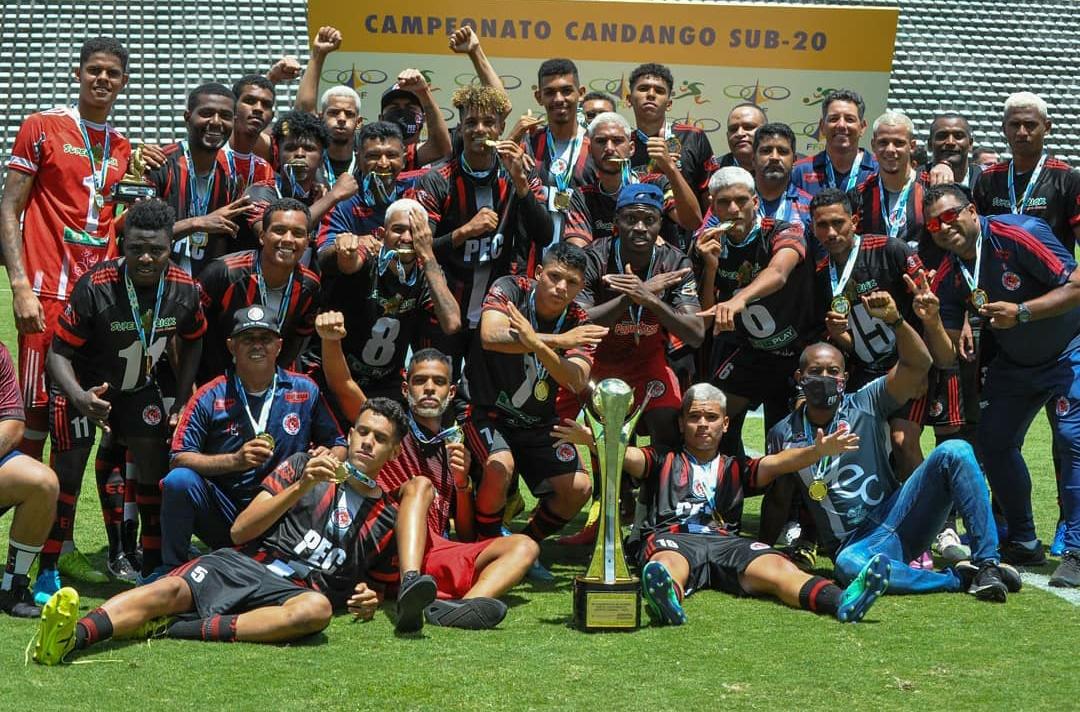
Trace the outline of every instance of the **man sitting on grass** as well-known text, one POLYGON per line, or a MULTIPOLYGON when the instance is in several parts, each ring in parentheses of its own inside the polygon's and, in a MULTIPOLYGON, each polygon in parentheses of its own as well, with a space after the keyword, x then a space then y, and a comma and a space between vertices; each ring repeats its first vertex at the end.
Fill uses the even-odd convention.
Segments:
MULTIPOLYGON (((802 572, 784 555, 765 544, 729 533, 722 528, 723 516, 740 506, 746 492, 763 487, 780 475, 793 472, 816 461, 859 449, 859 437, 842 430, 826 434, 819 429, 812 444, 761 458, 730 457, 719 452, 720 441, 728 425, 725 394, 710 384, 700 383, 689 388, 683 398, 679 421, 683 444, 668 452, 652 447, 627 447, 623 470, 642 484, 633 527, 627 541, 627 550, 642 566, 642 588, 651 616, 660 623, 678 625, 687 622, 682 599, 699 589, 712 588, 740 596, 774 596, 787 605, 833 616, 843 622, 858 622, 888 585, 890 564, 886 557, 872 557, 845 590, 826 579, 802 572)), ((591 434, 582 424, 566 419, 552 433, 563 441, 595 447, 591 434)))
POLYGON ((384 464, 397 455, 409 425, 399 405, 379 397, 365 402, 349 435, 348 457, 344 463, 329 455, 297 453, 278 466, 262 483, 262 491, 236 519, 230 532, 237 548, 222 548, 189 562, 154 583, 121 593, 77 621, 79 595, 73 588, 63 587, 46 603, 34 643, 33 660, 44 665, 58 665, 70 652, 110 639, 161 636, 211 641, 287 642, 321 631, 329 624, 334 607, 343 606, 357 618, 371 619, 381 596, 362 581, 370 570, 388 564, 396 538, 403 575, 397 604, 399 632, 414 632, 422 627, 424 610, 436 597, 435 580, 419 574, 420 562, 409 558, 427 527, 427 512, 434 495, 429 479, 410 479, 397 494, 397 505, 374 482, 384 464))

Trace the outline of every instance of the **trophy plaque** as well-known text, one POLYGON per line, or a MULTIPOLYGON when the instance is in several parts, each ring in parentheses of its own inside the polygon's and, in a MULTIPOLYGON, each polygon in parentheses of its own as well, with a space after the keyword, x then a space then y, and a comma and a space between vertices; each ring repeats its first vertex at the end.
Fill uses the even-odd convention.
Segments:
POLYGON ((156 196, 156 188, 145 178, 146 164, 142 156, 142 146, 134 150, 129 160, 128 169, 113 189, 112 199, 119 203, 132 204, 138 200, 156 196))

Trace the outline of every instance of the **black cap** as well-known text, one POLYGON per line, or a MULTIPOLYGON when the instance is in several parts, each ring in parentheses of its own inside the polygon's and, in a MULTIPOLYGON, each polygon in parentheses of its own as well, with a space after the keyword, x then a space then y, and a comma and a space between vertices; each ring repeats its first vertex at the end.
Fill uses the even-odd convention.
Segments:
POLYGON ((245 331, 256 329, 268 330, 276 335, 280 335, 277 324, 270 319, 264 307, 256 304, 237 311, 234 315, 234 325, 230 335, 234 337, 245 331))
POLYGON ((414 92, 400 88, 398 84, 396 83, 392 85, 382 94, 380 107, 383 109, 394 99, 401 97, 405 98, 416 104, 420 104, 419 98, 414 92))

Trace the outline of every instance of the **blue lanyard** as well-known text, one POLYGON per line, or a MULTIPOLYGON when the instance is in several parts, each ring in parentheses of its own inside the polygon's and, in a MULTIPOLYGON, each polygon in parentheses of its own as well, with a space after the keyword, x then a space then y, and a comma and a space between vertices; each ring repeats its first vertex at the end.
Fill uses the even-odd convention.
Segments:
MULTIPOLYGON (((229 170, 230 179, 236 182, 237 178, 237 170, 234 155, 234 151, 227 142, 223 149, 229 170)), ((248 153, 249 159, 248 174, 246 186, 250 186, 253 182, 256 161, 254 155, 248 153)))
MULTIPOLYGON (((647 145, 649 138, 641 129, 635 128, 635 133, 637 137, 643 145, 647 145)), ((672 128, 671 122, 667 122, 664 126, 659 136, 665 139, 671 134, 672 128)))
MULTIPOLYGON (((781 196, 779 204, 771 217, 777 221, 790 222, 791 217, 794 210, 794 201, 790 199, 789 195, 786 193, 781 196)), ((765 218, 770 217, 768 214, 765 200, 759 200, 759 206, 757 212, 758 218, 765 218)))
MULTIPOLYGON (((278 312, 276 316, 276 322, 279 332, 280 332, 287 317, 289 303, 291 299, 291 293, 293 286, 293 275, 290 274, 287 280, 286 286, 280 303, 278 307, 278 312)), ((262 305, 267 308, 269 304, 268 295, 268 290, 261 271, 261 256, 256 252, 254 257, 255 267, 254 271, 262 305)))
POLYGON ((423 445, 430 445, 445 442, 455 443, 462 442, 463 434, 460 427, 455 424, 430 437, 425 435, 410 413, 409 416, 409 422, 412 433, 415 439, 423 445))
POLYGON ((91 142, 83 120, 82 120, 77 107, 74 107, 75 121, 79 129, 90 164, 94 187, 97 194, 102 195, 107 177, 109 158, 110 154, 111 134, 107 122, 105 126, 105 137, 102 152, 102 159, 100 169, 95 165, 91 142))
POLYGON ((364 176, 362 181, 363 201, 368 208, 375 208, 377 200, 376 191, 371 189, 372 183, 376 186, 379 196, 384 204, 389 204, 393 202, 397 199, 399 192, 399 186, 396 180, 391 194, 386 193, 382 180, 378 178, 375 174, 369 173, 364 176))
MULTIPOLYGON (((324 172, 326 175, 327 184, 332 188, 336 183, 337 178, 334 172, 328 151, 324 151, 323 158, 324 168, 324 172)), ((353 152, 348 168, 345 172, 350 174, 354 171, 356 162, 356 156, 353 152)))
POLYGON ((973 273, 967 269, 958 255, 952 255, 955 261, 970 290, 973 292, 978 288, 981 266, 982 248, 984 239, 989 239, 989 222, 987 221, 980 231, 979 239, 976 244, 976 253, 973 273))
POLYGON ((154 308, 151 317, 148 339, 140 311, 138 299, 135 289, 128 272, 129 266, 125 259, 124 277, 127 294, 137 334, 143 349, 146 360, 147 375, 149 379, 149 371, 152 367, 150 350, 155 338, 157 325, 161 307, 165 282, 165 275, 168 269, 167 265, 159 277, 154 308))
MULTIPOLYGON (((856 187, 863 158, 863 151, 860 149, 849 173, 845 191, 849 191, 856 187)), ((830 158, 826 150, 825 155, 825 163, 827 178, 827 184, 832 187, 838 187, 836 174, 830 158)))
MULTIPOLYGON (((291 197, 303 200, 309 197, 308 192, 301 187, 295 179, 294 174, 290 166, 284 165, 281 170, 289 180, 291 193, 291 197)), ((282 183, 280 174, 276 178, 279 195, 281 194, 282 183)))
POLYGON ((831 287, 833 297, 839 296, 843 291, 851 276, 856 261, 858 256, 861 243, 861 235, 855 235, 853 239, 853 244, 848 256, 842 275, 838 279, 835 265, 830 257, 828 264, 831 287))
POLYGON ((266 431, 269 416, 273 401, 275 397, 278 378, 276 368, 271 385, 265 393, 263 402, 259 417, 257 421, 251 413, 245 388, 238 374, 234 375, 235 387, 253 430, 255 437, 266 431))
MULTIPOLYGON (((391 261, 397 257, 397 251, 383 246, 380 251, 377 267, 378 271, 378 276, 382 276, 387 270, 391 261)), ((406 274, 404 267, 398 259, 397 266, 397 274, 401 283, 406 286, 412 286, 416 284, 420 271, 415 264, 411 274, 406 274)), ((373 295, 378 292, 373 291, 373 295)))
POLYGON ((900 229, 907 224, 906 208, 915 180, 915 174, 911 175, 898 197, 892 211, 889 210, 883 181, 879 173, 878 180, 878 186, 881 214, 888 236, 894 238, 898 237, 900 229))
POLYGON ((581 139, 580 130, 571 141, 565 170, 560 172, 554 170, 556 160, 560 158, 556 155, 554 138, 549 127, 546 131, 546 137, 551 169, 550 171, 555 181, 557 189, 561 191, 566 191, 572 179, 581 139))
MULTIPOLYGON (((823 480, 828 470, 832 460, 832 456, 826 456, 819 461, 815 466, 814 480, 823 480)), ((816 442, 813 425, 810 421, 805 406, 803 408, 802 417, 804 425, 804 432, 808 441, 811 446, 816 442)), ((831 422, 825 430, 825 435, 829 435, 833 432, 838 421, 840 410, 842 405, 842 401, 838 406, 831 422)))
MULTIPOLYGON (((721 259, 726 259, 728 256, 728 250, 729 244, 734 247, 741 249, 748 247, 761 235, 761 217, 756 217, 754 226, 741 243, 735 243, 725 236, 721 253, 721 259)), ((715 214, 710 220, 710 227, 716 227, 724 223, 715 214)))
MULTIPOLYGON (((528 298, 528 315, 532 326, 534 330, 538 330, 538 317, 535 304, 535 293, 536 289, 535 285, 530 292, 528 298)), ((540 359, 535 353, 529 354, 533 361, 537 376, 538 381, 546 379, 547 370, 543 365, 540 359)), ((562 329, 569 308, 569 304, 559 317, 552 333, 556 334, 561 333, 562 329)))
POLYGON ((1010 159, 1008 175, 1008 187, 1011 209, 1012 214, 1023 214, 1024 210, 1036 184, 1039 178, 1048 154, 1044 152, 1041 156, 1030 178, 1021 200, 1017 202, 1016 198, 1014 180, 1015 180, 1014 161, 1010 159))
POLYGON ((482 180, 491 176, 499 165, 498 158, 495 159, 495 164, 490 168, 484 171, 475 171, 468 163, 463 152, 461 152, 459 160, 462 170, 471 177, 478 180, 482 180))
MULTIPOLYGON (((621 238, 616 238, 612 244, 617 268, 619 274, 625 274, 625 270, 621 258, 621 238)), ((634 305, 631 305, 629 309, 632 320, 636 327, 640 325, 643 312, 643 305, 636 305, 636 314, 634 310, 634 305)), ((650 259, 646 277, 641 281, 645 282, 652 278, 656 259, 656 246, 654 244, 650 259)))
POLYGON ((206 193, 200 197, 198 190, 198 182, 195 167, 186 141, 181 140, 180 144, 183 151, 188 171, 189 193, 189 217, 206 215, 210 200, 213 193, 216 174, 216 170, 212 164, 208 181, 206 193))

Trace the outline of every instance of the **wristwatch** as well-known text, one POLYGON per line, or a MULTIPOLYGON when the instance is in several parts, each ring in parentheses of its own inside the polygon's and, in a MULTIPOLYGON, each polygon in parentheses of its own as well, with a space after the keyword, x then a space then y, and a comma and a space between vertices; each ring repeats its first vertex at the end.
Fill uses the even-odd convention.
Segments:
POLYGON ((1017 306, 1017 319, 1019 323, 1028 323, 1031 319, 1031 313, 1028 307, 1023 303, 1019 303, 1017 306))

